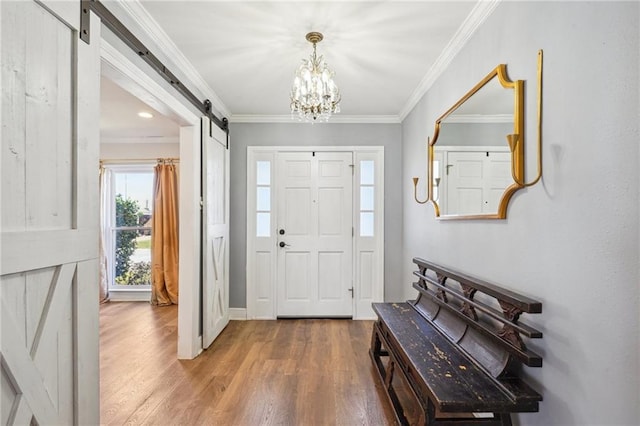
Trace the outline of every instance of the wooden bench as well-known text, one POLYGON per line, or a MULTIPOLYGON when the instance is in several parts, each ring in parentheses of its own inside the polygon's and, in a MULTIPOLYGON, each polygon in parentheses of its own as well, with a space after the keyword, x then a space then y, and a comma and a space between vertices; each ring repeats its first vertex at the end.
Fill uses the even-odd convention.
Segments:
POLYGON ((542 358, 526 348, 522 338, 542 338, 541 332, 518 321, 522 313, 541 313, 541 303, 502 288, 439 266, 422 259, 415 258, 417 282, 412 285, 418 292, 417 300, 404 303, 374 303, 373 308, 378 317, 373 329, 370 354, 395 412, 399 424, 420 424, 433 425, 456 424, 511 425, 510 412, 537 412, 542 397, 517 376, 521 364, 533 367, 542 367, 542 358))

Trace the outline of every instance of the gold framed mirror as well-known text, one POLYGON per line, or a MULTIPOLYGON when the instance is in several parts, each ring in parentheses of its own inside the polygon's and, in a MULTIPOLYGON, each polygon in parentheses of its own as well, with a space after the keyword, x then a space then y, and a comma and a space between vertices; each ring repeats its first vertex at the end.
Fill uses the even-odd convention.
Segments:
MULTIPOLYGON (((436 120, 434 133, 428 145, 428 200, 433 204, 438 219, 505 219, 510 197, 523 186, 524 169, 524 80, 511 81, 506 74, 506 64, 500 64, 441 116, 436 120)), ((413 185, 417 185, 416 177, 413 185)))

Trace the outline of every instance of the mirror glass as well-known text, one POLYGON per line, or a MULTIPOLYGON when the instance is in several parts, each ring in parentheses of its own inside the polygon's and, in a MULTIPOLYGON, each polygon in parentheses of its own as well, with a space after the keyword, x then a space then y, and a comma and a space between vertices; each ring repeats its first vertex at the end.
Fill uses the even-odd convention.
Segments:
POLYGON ((436 207, 436 214, 442 218, 505 218, 508 199, 520 187, 513 178, 512 172, 519 176, 521 166, 522 140, 516 145, 512 154, 506 135, 522 135, 522 81, 510 82, 506 76, 505 65, 499 65, 436 121, 435 133, 429 148, 429 170, 430 180, 429 197, 436 207))

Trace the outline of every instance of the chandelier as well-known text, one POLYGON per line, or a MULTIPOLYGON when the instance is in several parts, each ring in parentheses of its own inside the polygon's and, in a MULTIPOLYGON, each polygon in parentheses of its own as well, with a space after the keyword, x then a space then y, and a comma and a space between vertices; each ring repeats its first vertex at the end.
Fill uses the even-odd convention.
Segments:
POLYGON ((338 88, 333 80, 334 72, 329 69, 322 56, 318 58, 316 54, 316 45, 324 38, 320 32, 311 32, 306 35, 306 40, 313 44, 313 52, 309 59, 303 59, 301 64, 296 71, 290 96, 292 117, 296 112, 300 121, 327 121, 332 113, 339 113, 341 96, 338 88))

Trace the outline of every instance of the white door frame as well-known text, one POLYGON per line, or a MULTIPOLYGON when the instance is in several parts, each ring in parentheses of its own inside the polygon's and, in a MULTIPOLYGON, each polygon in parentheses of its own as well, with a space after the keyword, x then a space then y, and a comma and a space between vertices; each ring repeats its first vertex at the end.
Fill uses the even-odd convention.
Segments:
POLYGON ((384 146, 272 146, 262 147, 252 146, 247 148, 247 260, 246 269, 247 319, 275 319, 277 315, 276 305, 277 297, 276 275, 277 207, 275 196, 277 186, 275 169, 278 152, 352 152, 354 157, 353 214, 354 238, 353 264, 354 298, 353 319, 374 319, 375 315, 371 307, 371 302, 382 302, 384 298, 384 146), (362 161, 375 161, 375 192, 374 237, 362 237, 359 232, 360 226, 360 165, 362 161), (271 191, 270 237, 256 237, 256 161, 267 161, 271 163, 270 183, 271 191))
POLYGON ((177 93, 168 91, 103 38, 100 45, 101 58, 103 62, 103 73, 114 81, 180 124, 180 141, 179 218, 179 289, 177 358, 182 359, 192 359, 202 351, 202 341, 200 329, 201 304, 200 299, 200 198, 201 179, 200 174, 200 116, 187 106, 187 101, 179 98, 177 93))

